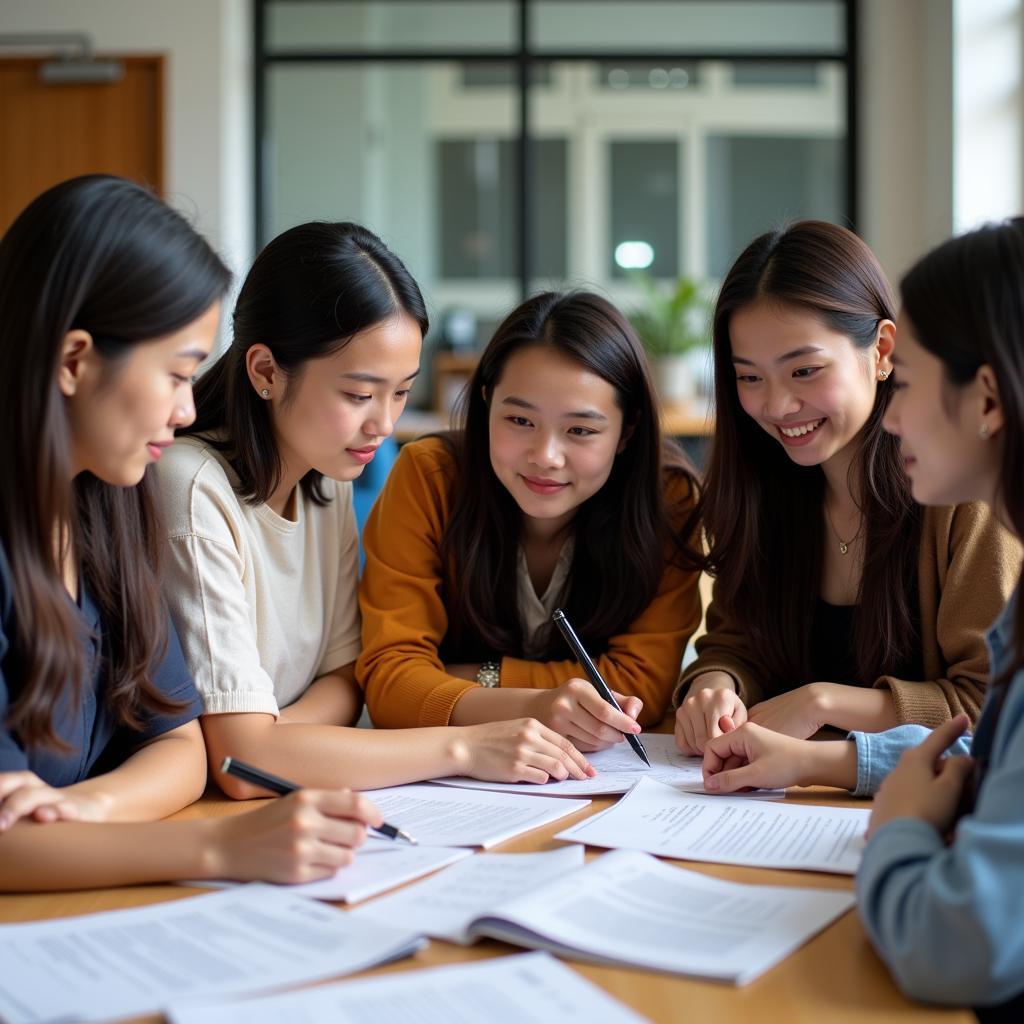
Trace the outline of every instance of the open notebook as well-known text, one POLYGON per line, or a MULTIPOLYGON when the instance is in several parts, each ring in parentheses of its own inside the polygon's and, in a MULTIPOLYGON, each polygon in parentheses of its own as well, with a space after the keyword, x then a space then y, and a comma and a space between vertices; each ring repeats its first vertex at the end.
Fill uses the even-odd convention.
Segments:
POLYGON ((464 944, 485 936, 575 959, 616 964, 743 984, 763 973, 852 907, 855 900, 851 892, 749 885, 724 881, 663 863, 644 853, 617 850, 574 868, 572 852, 562 849, 535 855, 479 855, 392 895, 363 906, 354 916, 376 916, 381 923, 399 921, 405 926, 464 944), (515 873, 534 875, 534 884, 513 885, 515 873), (493 899, 488 903, 487 885, 493 885, 493 899))

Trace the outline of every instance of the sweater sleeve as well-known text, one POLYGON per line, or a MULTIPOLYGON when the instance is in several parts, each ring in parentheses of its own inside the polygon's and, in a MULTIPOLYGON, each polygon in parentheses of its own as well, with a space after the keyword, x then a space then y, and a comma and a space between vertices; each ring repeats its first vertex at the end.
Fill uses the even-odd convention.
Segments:
MULTIPOLYGON (((609 639, 607 649, 594 662, 612 690, 622 694, 638 696, 645 704, 638 720, 644 725, 654 725, 664 719, 679 672, 687 642, 701 620, 699 573, 667 563, 653 600, 623 632, 609 639)), ((575 660, 540 662, 504 657, 501 669, 501 686, 542 689, 556 687, 581 674, 581 668, 575 660)), ((691 509, 693 500, 689 484, 680 477, 667 494, 669 504, 676 512, 674 519, 680 524, 691 509)))
POLYGON ((763 699, 763 686, 759 676, 757 662, 741 628, 721 601, 714 600, 714 589, 706 617, 706 633, 696 641, 697 657, 680 677, 672 702, 677 706, 685 699, 689 686, 697 676, 707 672, 720 671, 729 674, 735 682, 738 694, 745 705, 749 706, 763 699))
MULTIPOLYGON (((947 535, 935 541, 939 593, 930 599, 922 594, 921 609, 937 606, 933 633, 941 662, 941 675, 932 679, 910 681, 884 675, 874 682, 874 687, 890 689, 899 721, 934 727, 963 711, 976 723, 985 695, 989 669, 985 633, 1012 592, 1020 571, 1021 547, 981 503, 956 506, 947 535)), ((922 623, 923 639, 928 636, 930 623, 922 623)))
MULTIPOLYGON (((974 812, 959 821, 953 841, 948 846, 932 826, 917 818, 898 818, 883 825, 868 843, 857 877, 858 907, 868 934, 903 991, 914 998, 937 1002, 973 1005, 996 1005, 1018 994, 1024 979, 1024 859, 1020 854, 1024 843, 1024 722, 1019 694, 1012 709, 1008 698, 997 735, 1000 749, 980 788, 974 812)), ((1024 685, 1019 677, 1013 686, 1024 685)))
POLYGON ((375 725, 386 728, 447 725, 459 696, 477 684, 447 675, 438 651, 448 629, 448 616, 442 597, 442 569, 440 553, 450 476, 440 458, 440 442, 431 440, 403 446, 362 532, 365 566, 360 586, 363 644, 355 672, 364 689, 367 706, 375 725))

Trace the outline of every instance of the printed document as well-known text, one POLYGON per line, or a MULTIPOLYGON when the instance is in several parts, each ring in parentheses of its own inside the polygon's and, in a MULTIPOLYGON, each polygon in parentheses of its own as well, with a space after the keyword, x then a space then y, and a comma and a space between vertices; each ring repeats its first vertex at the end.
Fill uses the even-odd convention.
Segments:
POLYGON ((836 808, 789 802, 758 802, 729 797, 710 797, 685 793, 644 778, 614 806, 559 833, 556 838, 613 849, 639 850, 666 857, 751 866, 855 874, 862 855, 870 810, 851 807, 836 808))

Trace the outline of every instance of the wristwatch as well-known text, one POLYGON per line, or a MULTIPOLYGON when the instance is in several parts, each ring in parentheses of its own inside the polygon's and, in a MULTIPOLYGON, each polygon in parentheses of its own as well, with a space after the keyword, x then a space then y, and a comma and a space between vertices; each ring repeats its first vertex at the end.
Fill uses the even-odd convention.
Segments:
POLYGON ((476 676, 476 680, 482 687, 493 688, 500 686, 500 662, 486 661, 480 667, 476 676))

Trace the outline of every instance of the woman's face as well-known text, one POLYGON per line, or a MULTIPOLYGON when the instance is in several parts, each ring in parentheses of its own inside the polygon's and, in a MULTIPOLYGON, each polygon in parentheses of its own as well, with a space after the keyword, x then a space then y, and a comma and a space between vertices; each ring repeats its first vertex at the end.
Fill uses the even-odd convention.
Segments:
POLYGON ((892 321, 883 320, 874 346, 859 350, 848 335, 830 329, 818 317, 798 307, 762 300, 739 309, 731 318, 729 332, 739 400, 744 411, 784 449, 791 461, 804 466, 821 465, 854 446, 873 409, 880 372, 891 372, 892 321))
POLYGON ((73 474, 88 471, 103 481, 120 486, 138 485, 148 465, 158 460, 174 438, 174 430, 191 424, 195 418, 191 379, 202 362, 209 354, 215 342, 220 309, 216 301, 204 314, 185 327, 167 336, 133 345, 125 356, 113 362, 100 356, 86 331, 71 331, 65 340, 64 358, 59 371, 59 385, 65 397, 71 434, 73 474))
MULTIPOLYGON (((419 370, 422 337, 418 323, 403 314, 374 325, 356 334, 342 349, 324 357, 309 360, 289 380, 276 374, 269 384, 272 422, 282 461, 300 477, 312 468, 329 478, 342 481, 355 479, 373 458, 381 442, 393 432, 395 421, 404 409, 411 385, 419 370)), ((264 378, 250 374, 259 395, 266 385, 264 378)))
POLYGON ((896 391, 883 420, 885 429, 900 439, 900 450, 915 500, 926 505, 951 505, 978 500, 994 502, 1000 470, 999 442, 996 437, 1003 418, 987 399, 986 375, 991 372, 984 366, 974 381, 958 389, 946 382, 942 361, 922 347, 905 312, 898 318, 895 381, 896 391))
POLYGON ((550 347, 528 346, 510 356, 489 400, 489 436, 491 464, 497 477, 515 499, 524 516, 554 530, 571 520, 577 508, 606 484, 617 454, 623 447, 623 418, 612 384, 550 347))

